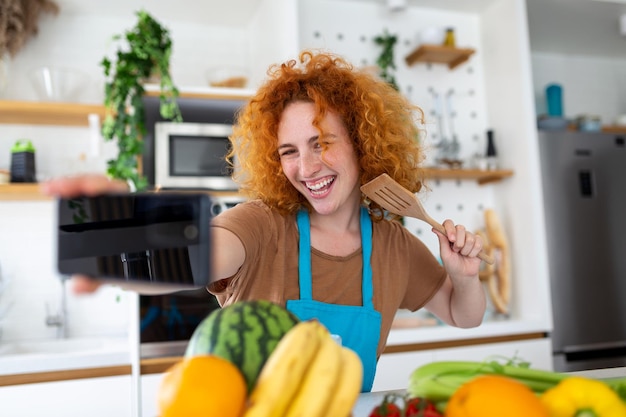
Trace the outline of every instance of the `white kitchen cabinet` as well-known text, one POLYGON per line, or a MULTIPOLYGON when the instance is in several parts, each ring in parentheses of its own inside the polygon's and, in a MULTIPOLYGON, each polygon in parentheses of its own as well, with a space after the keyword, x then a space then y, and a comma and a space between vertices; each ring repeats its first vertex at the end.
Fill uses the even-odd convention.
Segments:
POLYGON ((407 388, 410 376, 413 370, 419 366, 429 363, 435 360, 434 351, 424 351, 404 352, 388 354, 382 354, 378 362, 376 373, 372 388, 372 392, 381 391, 403 389, 407 388))
POLYGON ((503 363, 510 359, 518 358, 523 361, 529 362, 532 368, 547 370, 552 370, 552 360, 550 352, 550 339, 536 339, 534 340, 528 340, 498 343, 472 346, 458 347, 440 349, 433 352, 435 361, 483 361, 492 359, 500 361, 503 363))
MULTIPOLYGON (((41 417, 43 408, 46 416, 55 417, 81 416, 98 417, 133 417, 133 387, 131 375, 123 376, 91 378, 53 382, 28 384, 0 387, 0 408, 3 416, 18 417, 41 417)), ((157 399, 158 387, 164 374, 141 375, 141 417, 158 417, 157 399)))
POLYGON ((530 362, 532 367, 537 369, 552 370, 551 344, 549 339, 528 340, 487 344, 481 345, 445 348, 434 350, 429 350, 383 354, 379 360, 372 391, 394 390, 407 388, 412 372, 420 366, 435 361, 475 361, 479 362, 492 359, 501 361, 502 364, 509 359, 516 358, 530 362))
POLYGON ((163 377, 162 373, 157 374, 141 375, 141 417, 153 417, 158 416, 157 396, 159 385, 163 377))
POLYGON ((18 417, 39 417, 43 416, 52 417, 84 416, 95 417, 130 417, 132 400, 131 380, 130 376, 117 376, 111 377, 94 378, 10 386, 0 387, 0 408, 3 416, 18 417))

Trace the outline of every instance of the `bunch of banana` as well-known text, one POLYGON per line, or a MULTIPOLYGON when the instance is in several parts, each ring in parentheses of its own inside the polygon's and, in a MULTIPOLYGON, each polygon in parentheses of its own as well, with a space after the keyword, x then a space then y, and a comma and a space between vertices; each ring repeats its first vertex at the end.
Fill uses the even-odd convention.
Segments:
POLYGON ((308 320, 299 323, 283 336, 265 364, 250 395, 247 408, 244 417, 317 417, 325 416, 342 417, 349 416, 361 389, 363 370, 361 360, 355 352, 336 343, 326 328, 317 320, 308 320))

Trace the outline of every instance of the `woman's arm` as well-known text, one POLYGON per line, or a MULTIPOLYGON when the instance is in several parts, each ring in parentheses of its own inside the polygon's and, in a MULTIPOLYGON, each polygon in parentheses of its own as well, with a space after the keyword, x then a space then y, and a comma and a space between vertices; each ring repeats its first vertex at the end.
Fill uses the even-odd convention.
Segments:
POLYGON ((236 274, 239 269, 243 264, 246 255, 244 247, 240 239, 232 232, 226 229, 219 227, 211 227, 212 267, 212 273, 211 280, 212 282, 231 277, 236 274))
POLYGON ((433 229, 439 238, 441 259, 448 275, 444 283, 439 290, 425 306, 429 310, 446 323, 458 327, 468 328, 478 326, 482 321, 486 306, 486 298, 484 290, 478 276, 481 261, 477 256, 483 247, 483 243, 480 237, 472 233, 466 231, 462 225, 454 225, 452 221, 446 220, 443 224, 446 231, 446 236, 433 229))
POLYGON ((71 177, 63 177, 46 181, 40 185, 40 189, 43 194, 56 197, 69 198, 81 195, 88 195, 90 196, 110 192, 128 192, 129 190, 127 183, 119 180, 113 180, 103 175, 97 174, 84 175, 71 177))

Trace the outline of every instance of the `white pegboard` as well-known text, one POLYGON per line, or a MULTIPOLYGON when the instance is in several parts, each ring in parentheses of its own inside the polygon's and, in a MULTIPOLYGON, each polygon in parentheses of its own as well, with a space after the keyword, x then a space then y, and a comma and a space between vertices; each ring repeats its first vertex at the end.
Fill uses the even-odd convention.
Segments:
MULTIPOLYGON (((455 223, 464 225, 468 230, 473 232, 484 227, 484 210, 493 206, 493 192, 491 187, 478 185, 475 181, 440 180, 430 180, 427 184, 428 190, 424 190, 417 194, 425 209, 431 217, 441 223, 447 219, 452 219, 455 223)), ((405 218, 405 226, 425 243, 433 253, 438 254, 439 248, 437 239, 428 224, 420 220, 405 218)))
MULTIPOLYGON (((357 67, 374 66, 381 49, 372 39, 386 31, 398 38, 394 51, 394 62, 397 68, 394 73, 401 92, 424 111, 426 135, 423 140, 427 164, 433 164, 437 157, 437 144, 442 136, 450 140, 454 131, 460 144, 459 158, 463 160, 465 168, 471 166, 475 154, 485 154, 488 124, 484 91, 483 69, 479 51, 481 28, 477 14, 409 7, 397 12, 390 11, 384 2, 368 2, 344 0, 300 0, 300 45, 302 49, 308 48, 323 49, 342 55, 357 67), (457 46, 477 50, 467 62, 452 70, 442 64, 416 64, 410 67, 406 63, 404 58, 420 44, 419 32, 428 27, 454 27, 457 46)), ((473 231, 484 226, 483 210, 493 206, 493 186, 478 186, 475 181, 429 180, 427 190, 418 194, 431 216, 440 221, 449 218, 473 231)), ((406 218, 409 230, 418 235, 435 253, 439 252, 436 238, 425 223, 406 218)))

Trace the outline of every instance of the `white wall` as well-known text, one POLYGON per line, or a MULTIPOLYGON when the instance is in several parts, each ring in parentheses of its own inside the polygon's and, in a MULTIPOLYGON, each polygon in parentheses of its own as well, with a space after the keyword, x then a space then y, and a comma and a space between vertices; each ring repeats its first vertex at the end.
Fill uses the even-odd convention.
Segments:
POLYGON ((617 115, 626 114, 626 58, 607 58, 588 56, 576 56, 536 52, 532 54, 533 80, 537 114, 547 114, 547 109, 545 95, 545 87, 551 83, 561 84, 563 88, 563 104, 564 116, 569 119, 574 119, 578 116, 583 114, 600 116, 603 124, 608 125, 613 124, 617 115))
MULTIPOLYGON (((344 56, 357 67, 374 66, 382 48, 376 45, 374 38, 387 30, 398 39, 394 49, 395 76, 401 92, 424 111, 424 127, 427 132, 422 139, 426 149, 426 164, 435 165, 438 154, 434 146, 443 138, 450 141, 454 132, 460 144, 459 159, 463 160, 466 168, 471 166, 474 154, 484 155, 486 148, 486 131, 490 126, 485 98, 483 52, 480 48, 482 24, 476 13, 461 13, 431 9, 409 7, 401 12, 390 12, 384 4, 377 2, 366 2, 322 0, 302 0, 300 10, 300 42, 302 48, 325 49, 344 56), (420 45, 420 31, 429 27, 454 27, 458 46, 477 50, 467 62, 450 71, 446 65, 418 63, 409 67, 404 58, 420 45), (358 16, 349 25, 345 24, 345 16, 358 16), (436 101, 433 91, 441 97, 440 101, 436 101), (445 96, 452 92, 448 102, 445 96)), ((426 191, 420 195, 427 209, 435 219, 452 218, 472 229, 483 227, 483 210, 494 205, 494 196, 492 187, 478 187, 474 182, 430 181, 428 185, 433 192, 426 191)), ((407 219, 410 230, 417 234, 435 253, 439 252, 437 239, 424 222, 407 219)), ((496 142, 503 139, 496 132, 496 142)))
MULTIPOLYGON (((51 66, 76 69, 88 74, 89 80, 78 96, 72 101, 92 103, 102 103, 104 76, 100 62, 105 56, 113 59, 119 44, 112 40, 113 35, 120 34, 133 27, 136 23, 135 10, 129 5, 125 14, 123 4, 117 4, 117 15, 80 15, 64 12, 63 7, 57 17, 44 15, 40 21, 39 34, 27 42, 24 47, 9 64, 9 82, 3 99, 35 100, 38 98, 29 80, 31 71, 42 66, 51 66)), ((174 21, 166 15, 154 15, 169 30, 173 43, 171 70, 174 81, 179 87, 190 86, 208 86, 206 71, 214 66, 231 65, 239 67, 248 67, 246 31, 242 28, 203 25, 195 22, 174 21)), ((144 2, 148 11, 150 11, 149 2, 144 2)))

